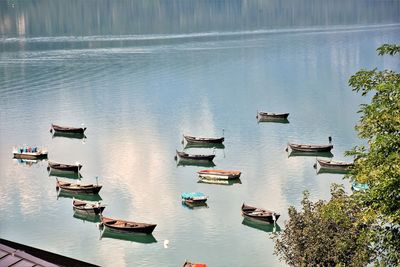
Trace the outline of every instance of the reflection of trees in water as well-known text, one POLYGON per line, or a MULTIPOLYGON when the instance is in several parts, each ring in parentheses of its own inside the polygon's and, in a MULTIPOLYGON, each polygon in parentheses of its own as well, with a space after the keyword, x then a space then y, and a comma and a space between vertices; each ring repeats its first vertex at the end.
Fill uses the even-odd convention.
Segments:
POLYGON ((389 23, 398 22, 400 6, 400 1, 372 1, 367 5, 355 0, 329 1, 306 0, 292 1, 248 1, 236 0, 214 1, 176 0, 166 1, 158 0, 150 1, 146 0, 136 1, 125 0, 113 1, 98 0, 94 1, 46 0, 40 2, 34 1, 0 1, 0 34, 7 36, 27 35, 32 36, 77 36, 115 34, 182 33, 220 31, 234 31, 297 26, 316 26, 371 23, 389 23))

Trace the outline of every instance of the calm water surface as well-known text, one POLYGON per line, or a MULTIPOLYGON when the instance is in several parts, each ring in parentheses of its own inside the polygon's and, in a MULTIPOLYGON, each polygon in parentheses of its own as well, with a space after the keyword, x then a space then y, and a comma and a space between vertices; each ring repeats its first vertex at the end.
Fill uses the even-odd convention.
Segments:
MULTIPOLYGON (((313 199, 328 199, 330 183, 343 183, 349 191, 349 183, 337 174, 317 174, 313 167, 316 157, 289 157, 285 149, 287 142, 326 143, 329 135, 333 137, 335 159, 345 160, 344 151, 360 143, 354 130, 358 117, 358 105, 368 100, 353 93, 347 85, 348 77, 361 68, 400 68, 399 62, 387 57, 377 57, 375 50, 380 44, 400 42, 400 5, 397 1, 244 1, 99 1, 1 1, 0 7, 0 233, 1 237, 104 266, 179 266, 187 259, 207 263, 211 266, 283 266, 273 254, 273 243, 269 238, 273 227, 261 229, 257 226, 244 224, 239 209, 243 202, 278 211, 282 214, 276 229, 283 228, 289 205, 298 206, 304 190, 309 190, 313 199), (100 192, 101 201, 107 204, 104 214, 114 217, 159 224, 150 239, 121 240, 100 235, 96 222, 74 216, 71 198, 56 195, 55 176, 48 176, 46 160, 30 165, 12 160, 12 146, 21 144, 47 146, 50 160, 69 163, 82 162, 82 183, 95 183, 97 175, 103 188, 100 192), (224 128, 225 149, 216 149, 215 168, 242 170, 241 184, 215 185, 198 183, 196 173, 201 167, 177 164, 174 159, 175 149, 182 149, 182 134, 221 136, 224 128), (82 122, 88 127, 85 140, 52 137, 49 131, 51 122, 79 126, 82 122), (200 191, 209 195, 208 208, 190 209, 181 205, 180 194, 185 191, 200 191), (290 112, 289 124, 269 123, 256 123, 256 110, 290 112), (169 240, 169 247, 164 249, 164 240, 169 240)), ((189 148, 189 152, 208 153, 213 149, 189 148)))

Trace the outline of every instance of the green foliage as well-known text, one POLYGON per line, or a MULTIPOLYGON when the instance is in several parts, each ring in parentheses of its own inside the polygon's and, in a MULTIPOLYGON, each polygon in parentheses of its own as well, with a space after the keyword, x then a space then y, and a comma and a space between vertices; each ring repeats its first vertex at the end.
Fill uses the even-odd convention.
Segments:
POLYGON ((400 53, 400 45, 392 44, 385 44, 383 45, 377 49, 379 55, 386 55, 384 54, 395 55, 396 53, 400 53))
POLYGON ((332 197, 330 201, 326 203, 320 200, 314 203, 310 201, 308 192, 304 192, 302 203, 302 210, 298 211, 293 207, 289 207, 289 219, 282 234, 277 233, 272 237, 276 240, 275 247, 275 254, 280 256, 280 259, 292 266, 329 266, 348 265, 361 266, 375 256, 369 245, 368 236, 365 230, 365 224, 359 224, 356 215, 359 215, 361 211, 359 207, 352 202, 350 197, 345 194, 342 186, 332 185, 331 192, 332 197))
MULTIPOLYGON (((368 145, 353 148, 345 153, 355 158, 355 164, 347 178, 370 185, 370 189, 365 192, 358 192, 349 196, 339 187, 333 187, 331 191, 332 197, 329 202, 321 202, 311 203, 308 198, 308 194, 304 195, 302 212, 297 211, 293 207, 289 208, 289 220, 284 231, 275 235, 275 253, 289 264, 295 266, 309 266, 313 265, 328 266, 342 265, 363 266, 373 263, 380 266, 400 266, 400 74, 389 70, 380 71, 374 70, 360 70, 350 78, 349 83, 353 90, 364 95, 372 93, 371 103, 360 106, 361 119, 356 127, 359 137, 367 140, 368 145)), ((394 55, 400 52, 400 45, 383 45, 377 49, 379 55, 394 55)))

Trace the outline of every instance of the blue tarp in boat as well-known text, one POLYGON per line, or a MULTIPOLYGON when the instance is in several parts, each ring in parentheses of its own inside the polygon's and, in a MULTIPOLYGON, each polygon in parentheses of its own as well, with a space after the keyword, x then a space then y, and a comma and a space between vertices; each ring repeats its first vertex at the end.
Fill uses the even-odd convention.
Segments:
POLYGON ((364 190, 368 190, 369 189, 369 185, 367 183, 363 183, 353 182, 352 185, 353 190, 358 191, 364 190))
POLYGON ((181 197, 184 199, 204 199, 208 197, 203 193, 199 192, 198 192, 185 192, 181 194, 181 197))

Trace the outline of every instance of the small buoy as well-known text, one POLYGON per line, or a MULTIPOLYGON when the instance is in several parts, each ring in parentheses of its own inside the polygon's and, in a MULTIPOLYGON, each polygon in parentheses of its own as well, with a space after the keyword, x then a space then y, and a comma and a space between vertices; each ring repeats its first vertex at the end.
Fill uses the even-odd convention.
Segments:
POLYGON ((169 240, 164 240, 164 248, 168 248, 169 242, 169 240))
POLYGON ((317 168, 317 164, 315 163, 314 163, 313 168, 316 169, 317 168))

